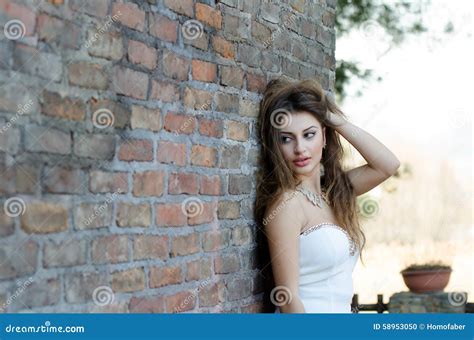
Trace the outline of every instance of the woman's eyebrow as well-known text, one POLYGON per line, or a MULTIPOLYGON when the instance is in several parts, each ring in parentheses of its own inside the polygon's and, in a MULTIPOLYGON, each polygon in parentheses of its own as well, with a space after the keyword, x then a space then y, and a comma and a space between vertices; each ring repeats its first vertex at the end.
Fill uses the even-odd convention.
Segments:
MULTIPOLYGON (((313 125, 314 126, 311 126, 307 128, 304 130, 302 131, 304 132, 314 127, 314 128, 318 129, 317 127, 313 125)), ((293 133, 285 131, 281 131, 281 133, 288 134, 294 135, 293 134, 293 133)))

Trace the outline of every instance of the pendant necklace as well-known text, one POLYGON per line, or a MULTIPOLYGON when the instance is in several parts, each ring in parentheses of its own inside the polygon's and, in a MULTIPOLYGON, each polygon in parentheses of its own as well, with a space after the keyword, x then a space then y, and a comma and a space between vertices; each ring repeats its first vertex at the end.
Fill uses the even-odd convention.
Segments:
POLYGON ((325 201, 329 206, 328 200, 325 194, 324 193, 320 194, 317 194, 303 187, 296 187, 296 191, 297 190, 306 196, 306 198, 315 206, 319 206, 317 207, 322 208, 322 201, 325 201))

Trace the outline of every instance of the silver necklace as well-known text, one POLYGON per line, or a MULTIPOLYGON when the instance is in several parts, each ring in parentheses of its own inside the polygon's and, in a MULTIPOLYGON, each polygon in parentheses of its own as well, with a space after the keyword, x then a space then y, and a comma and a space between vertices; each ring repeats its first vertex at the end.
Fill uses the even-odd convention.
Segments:
POLYGON ((296 191, 297 190, 304 194, 309 201, 315 206, 317 206, 322 209, 322 203, 324 200, 327 204, 328 203, 324 193, 320 194, 317 194, 303 187, 296 187, 296 191))

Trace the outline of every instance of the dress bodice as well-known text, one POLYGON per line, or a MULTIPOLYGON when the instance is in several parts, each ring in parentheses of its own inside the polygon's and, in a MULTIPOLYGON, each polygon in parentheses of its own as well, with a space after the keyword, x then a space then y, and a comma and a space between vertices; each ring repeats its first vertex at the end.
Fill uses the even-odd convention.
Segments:
POLYGON ((320 223, 305 230, 299 237, 299 296, 305 308, 305 313, 351 313, 351 304, 353 293, 352 273, 358 258, 359 251, 345 230, 339 226, 332 223, 320 223))

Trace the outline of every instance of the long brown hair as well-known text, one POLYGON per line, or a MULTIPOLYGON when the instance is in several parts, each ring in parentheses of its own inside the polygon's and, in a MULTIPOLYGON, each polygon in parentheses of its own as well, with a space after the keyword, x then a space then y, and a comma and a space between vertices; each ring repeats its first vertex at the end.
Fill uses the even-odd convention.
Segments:
POLYGON ((323 150, 321 162, 324 168, 324 174, 321 178, 321 189, 325 192, 338 224, 346 230, 362 254, 366 238, 359 224, 356 197, 349 178, 342 168, 343 148, 339 136, 336 132, 333 125, 327 120, 327 111, 345 117, 345 115, 331 99, 327 97, 321 86, 316 80, 310 79, 294 82, 281 78, 270 81, 266 87, 259 108, 258 129, 261 148, 254 214, 257 225, 257 240, 259 248, 259 255, 260 273, 264 279, 264 311, 273 311, 274 307, 269 301, 269 294, 274 285, 267 240, 264 233, 264 220, 267 209, 282 198, 285 192, 292 191, 300 183, 291 169, 284 160, 279 144, 279 130, 292 113, 304 111, 312 114, 326 129, 326 146, 323 150))

